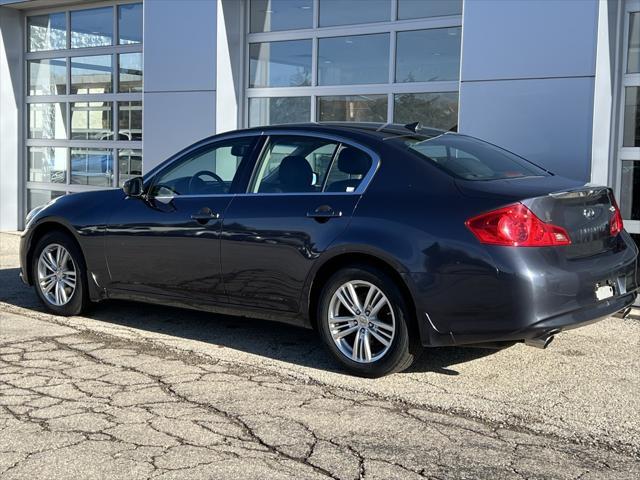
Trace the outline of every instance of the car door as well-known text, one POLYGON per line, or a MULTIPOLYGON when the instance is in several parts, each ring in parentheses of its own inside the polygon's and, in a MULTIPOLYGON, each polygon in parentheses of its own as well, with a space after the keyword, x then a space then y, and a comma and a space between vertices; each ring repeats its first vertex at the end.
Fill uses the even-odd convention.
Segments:
POLYGON ((111 280, 110 288, 128 290, 151 294, 184 297, 196 297, 199 301, 222 302, 226 299, 221 281, 220 258, 220 233, 225 212, 244 170, 252 161, 251 157, 258 135, 252 135, 219 140, 196 148, 159 170, 145 185, 146 193, 140 198, 125 198, 121 208, 115 209, 106 226, 106 254, 111 280))
POLYGON ((361 194, 379 161, 372 151, 347 145, 339 139, 297 133, 289 135, 272 135, 266 139, 246 193, 237 195, 230 204, 224 219, 221 247, 221 258, 224 281, 229 300, 233 304, 293 312, 299 311, 302 287, 315 260, 347 226, 361 194))

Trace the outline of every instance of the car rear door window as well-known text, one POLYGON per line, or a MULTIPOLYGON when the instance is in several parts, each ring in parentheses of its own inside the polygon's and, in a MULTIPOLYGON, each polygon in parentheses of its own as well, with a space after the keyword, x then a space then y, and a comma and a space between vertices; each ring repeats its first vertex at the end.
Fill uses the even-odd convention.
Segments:
POLYGON ((157 176, 149 194, 153 196, 199 195, 207 195, 226 194, 230 192, 233 182, 238 175, 242 164, 249 159, 257 137, 252 136, 228 140, 224 140, 205 147, 171 165, 157 176))
POLYGON ((357 148, 330 139, 302 136, 272 136, 257 166, 249 189, 250 193, 315 193, 329 192, 351 193, 355 192, 372 166, 372 159, 368 154, 357 148))
POLYGON ((325 191, 330 192, 336 192, 351 193, 356 191, 372 167, 372 159, 367 153, 355 147, 343 145, 338 152, 337 157, 333 162, 328 174, 325 191))
POLYGON ((253 193, 313 193, 322 191, 325 179, 335 153, 339 147, 339 142, 327 139, 305 136, 272 136, 257 166, 249 191, 253 193))

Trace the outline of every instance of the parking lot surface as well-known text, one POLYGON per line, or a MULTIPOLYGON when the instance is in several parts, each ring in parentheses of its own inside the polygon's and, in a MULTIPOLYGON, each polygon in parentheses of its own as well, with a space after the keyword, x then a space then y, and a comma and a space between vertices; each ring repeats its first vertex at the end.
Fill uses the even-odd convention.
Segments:
POLYGON ((125 302, 108 302, 95 306, 86 316, 66 318, 47 315, 33 291, 18 282, 16 236, 0 234, 0 475, 4 478, 433 478, 640 478, 640 321, 612 319, 562 334, 544 351, 519 345, 500 351, 460 348, 429 350, 412 370, 375 381, 346 376, 324 351, 315 333, 277 324, 125 302))

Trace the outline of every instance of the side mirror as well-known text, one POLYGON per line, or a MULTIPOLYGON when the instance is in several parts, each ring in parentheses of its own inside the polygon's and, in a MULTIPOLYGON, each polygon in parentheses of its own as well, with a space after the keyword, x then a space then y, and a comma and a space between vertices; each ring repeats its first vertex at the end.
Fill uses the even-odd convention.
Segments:
POLYGON ((143 177, 135 177, 126 181, 123 185, 123 190, 126 195, 132 197, 140 197, 143 192, 143 177))

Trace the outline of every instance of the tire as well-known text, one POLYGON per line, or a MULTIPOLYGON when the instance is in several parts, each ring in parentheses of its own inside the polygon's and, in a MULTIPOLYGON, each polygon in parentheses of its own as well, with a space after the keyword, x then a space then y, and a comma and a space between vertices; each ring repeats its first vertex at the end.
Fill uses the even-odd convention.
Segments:
POLYGON ((37 243, 31 260, 32 276, 34 288, 39 298, 46 308, 57 315, 66 316, 78 315, 86 309, 89 303, 85 262, 81 251, 77 244, 69 235, 58 231, 45 234, 37 243), (65 263, 60 269, 60 274, 55 274, 53 268, 58 266, 55 262, 58 250, 62 253, 60 261, 65 263), (58 285, 50 286, 52 280, 60 285, 60 291, 58 285), (73 280, 74 276, 70 274, 71 270, 75 271, 75 281, 73 280), (46 259, 43 264, 40 263, 41 257, 46 259), (66 250, 68 257, 62 255, 66 250), (45 291, 47 287, 51 287, 49 291, 45 291))
POLYGON ((422 350, 419 340, 414 328, 413 316, 401 291, 394 281, 384 272, 374 267, 366 265, 358 265, 339 270, 329 278, 321 292, 318 307, 318 329, 326 346, 333 357, 351 373, 364 377, 374 378, 405 370, 418 358, 422 350), (375 313, 371 307, 381 302, 383 306, 375 313), (360 311, 357 307, 364 307, 368 295, 372 295, 367 306, 360 311), (358 306, 353 303, 353 290, 358 300, 358 306), (375 293, 376 288, 382 295, 375 293), (334 341, 334 337, 343 336, 334 341))

